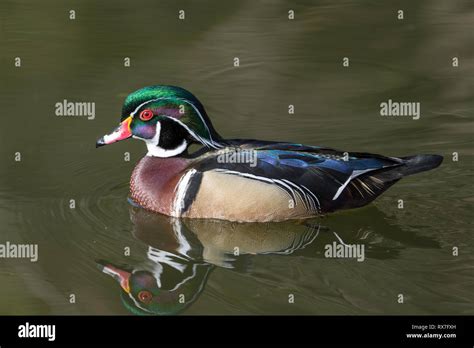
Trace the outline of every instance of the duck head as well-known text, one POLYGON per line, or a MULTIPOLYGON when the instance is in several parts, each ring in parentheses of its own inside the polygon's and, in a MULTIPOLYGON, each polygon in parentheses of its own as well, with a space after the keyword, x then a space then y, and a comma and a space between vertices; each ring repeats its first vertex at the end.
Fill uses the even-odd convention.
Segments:
POLYGON ((132 93, 126 98, 122 109, 121 122, 115 130, 99 139, 96 143, 96 148, 133 137, 145 141, 149 156, 162 157, 170 157, 178 155, 186 151, 189 145, 196 143, 212 148, 220 148, 222 139, 215 130, 202 105, 196 97, 188 91, 180 87, 159 85, 142 88, 132 93))

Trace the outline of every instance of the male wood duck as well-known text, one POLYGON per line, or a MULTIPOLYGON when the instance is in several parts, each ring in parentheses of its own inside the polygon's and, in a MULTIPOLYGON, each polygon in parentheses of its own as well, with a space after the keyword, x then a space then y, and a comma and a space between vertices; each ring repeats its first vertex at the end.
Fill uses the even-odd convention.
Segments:
POLYGON ((148 151, 147 155, 139 161, 132 174, 130 185, 131 200, 145 209, 175 217, 224 219, 234 221, 261 222, 308 218, 338 210, 361 207, 368 204, 404 176, 432 169, 440 165, 443 158, 438 155, 417 155, 397 158, 367 153, 339 151, 331 148, 282 142, 238 139, 225 139, 217 133, 199 100, 187 90, 179 87, 158 85, 143 88, 131 93, 124 102, 120 124, 113 132, 99 139, 96 143, 97 147, 113 143, 133 137, 145 141, 148 151), (200 144, 202 148, 192 153, 187 150, 193 144, 200 144))

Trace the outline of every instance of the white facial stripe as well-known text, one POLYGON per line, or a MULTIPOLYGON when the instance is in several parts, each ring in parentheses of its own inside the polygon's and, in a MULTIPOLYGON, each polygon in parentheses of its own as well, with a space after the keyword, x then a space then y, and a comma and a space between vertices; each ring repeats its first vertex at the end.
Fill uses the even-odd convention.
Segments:
MULTIPOLYGON (((209 135, 209 141, 198 136, 187 127, 183 123, 176 119, 171 117, 167 117, 180 123, 182 125, 190 132, 193 137, 204 145, 215 148, 222 147, 219 143, 214 142, 210 131, 207 124, 204 119, 202 115, 196 107, 189 101, 185 99, 181 98, 176 98, 176 99, 184 102, 192 107, 199 116, 209 135)), ((173 98, 167 98, 161 97, 163 98, 157 98, 146 101, 138 106, 131 114, 132 117, 134 117, 138 110, 145 105, 155 101, 162 100, 169 100, 173 98)))
POLYGON ((181 100, 190 105, 196 112, 199 116, 201 120, 201 121, 204 125, 205 126, 210 138, 211 142, 213 142, 212 136, 210 131, 204 119, 199 111, 194 105, 195 104, 190 103, 188 100, 179 98, 179 100, 181 100))
POLYGON ((211 147, 216 149, 222 147, 222 145, 218 143, 214 142, 211 142, 205 139, 204 139, 196 134, 185 124, 179 120, 169 117, 166 118, 173 120, 175 122, 176 122, 186 129, 197 141, 206 146, 211 147))
MULTIPOLYGON (((212 138, 211 133, 202 115, 196 107, 192 103, 185 99, 181 98, 175 98, 182 101, 191 106, 196 112, 200 118, 202 123, 204 124, 211 140, 213 142, 212 138)), ((138 106, 131 114, 133 117, 139 109, 145 105, 152 102, 160 100, 168 100, 173 98, 167 98, 161 97, 163 98, 157 98, 146 101, 138 106)))

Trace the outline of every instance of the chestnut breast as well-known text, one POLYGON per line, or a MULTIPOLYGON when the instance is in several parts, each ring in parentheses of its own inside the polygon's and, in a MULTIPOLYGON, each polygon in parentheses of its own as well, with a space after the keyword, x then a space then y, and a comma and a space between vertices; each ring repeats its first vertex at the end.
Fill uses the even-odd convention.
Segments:
POLYGON ((170 215, 173 207, 173 201, 175 193, 175 188, 184 170, 188 165, 188 160, 181 158, 164 158, 145 156, 137 164, 131 176, 130 187, 131 198, 138 204, 144 208, 150 210, 164 214, 170 215))

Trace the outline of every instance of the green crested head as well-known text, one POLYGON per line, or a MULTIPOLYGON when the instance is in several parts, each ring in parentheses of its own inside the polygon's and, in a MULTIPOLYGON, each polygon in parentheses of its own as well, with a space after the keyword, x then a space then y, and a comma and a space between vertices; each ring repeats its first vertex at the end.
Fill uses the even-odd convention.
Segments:
POLYGON ((97 141, 97 146, 109 144, 132 137, 140 139, 146 142, 149 156, 168 157, 177 155, 185 151, 190 144, 198 143, 211 148, 221 148, 222 139, 215 130, 203 106, 195 96, 181 87, 156 85, 142 88, 132 93, 126 98, 122 108, 121 123, 111 134, 106 135, 97 141))

